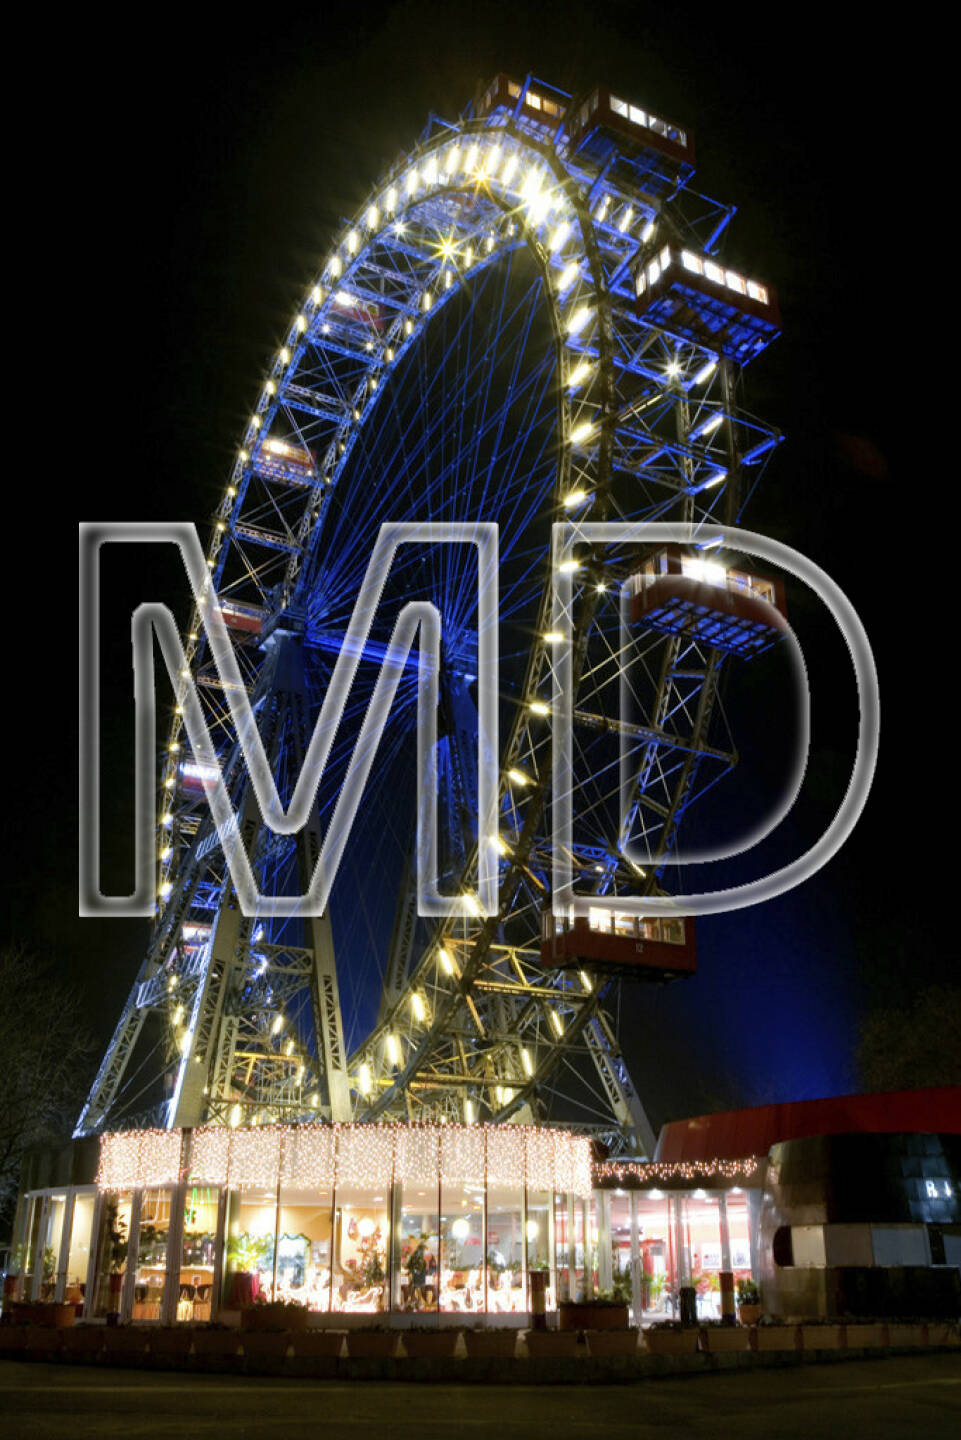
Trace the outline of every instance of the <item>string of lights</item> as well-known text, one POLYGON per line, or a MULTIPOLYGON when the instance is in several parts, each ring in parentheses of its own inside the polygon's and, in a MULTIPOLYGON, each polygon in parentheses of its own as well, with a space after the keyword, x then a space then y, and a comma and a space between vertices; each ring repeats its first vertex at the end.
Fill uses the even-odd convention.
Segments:
POLYGON ((105 1192, 176 1184, 179 1180, 234 1189, 283 1186, 323 1191, 334 1185, 381 1187, 389 1176, 396 1182, 519 1186, 537 1190, 568 1192, 586 1198, 592 1191, 590 1140, 566 1131, 521 1126, 346 1124, 303 1126, 201 1127, 191 1131, 146 1130, 105 1133, 101 1138, 97 1185, 105 1192), (184 1164, 185 1137, 190 1134, 189 1163, 184 1164))
POLYGON ((749 1156, 737 1159, 717 1159, 695 1162, 622 1162, 614 1161, 595 1164, 593 1170, 595 1182, 602 1183, 606 1180, 613 1180, 619 1183, 632 1181, 641 1185, 658 1180, 666 1181, 679 1179, 693 1181, 714 1177, 729 1181, 750 1176, 767 1157, 749 1156))

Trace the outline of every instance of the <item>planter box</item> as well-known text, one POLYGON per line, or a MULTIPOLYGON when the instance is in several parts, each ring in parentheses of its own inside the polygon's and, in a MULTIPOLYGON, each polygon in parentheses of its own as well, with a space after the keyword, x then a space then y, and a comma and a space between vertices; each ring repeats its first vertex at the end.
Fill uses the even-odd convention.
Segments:
POLYGON ((46 1328, 61 1328, 74 1325, 76 1315, 76 1308, 72 1303, 32 1302, 15 1302, 11 1308, 13 1324, 22 1324, 46 1328))
POLYGON ((345 1335, 342 1331, 320 1329, 297 1333, 292 1336, 293 1353, 295 1357, 341 1357, 345 1335))
POLYGON ((804 1325, 800 1326, 801 1334, 801 1343, 804 1351, 833 1350, 842 1348, 843 1338, 843 1327, 838 1324, 827 1324, 825 1325, 804 1325))
POLYGON ((153 1358, 168 1363, 185 1363, 193 1343, 194 1334, 192 1330, 181 1327, 176 1329, 167 1328, 152 1330, 150 1334, 150 1351, 153 1358))
POLYGON ((63 1352, 65 1358, 91 1362, 99 1360, 104 1346, 104 1328, 97 1325, 82 1325, 66 1330, 63 1334, 63 1352))
POLYGON ((707 1353, 747 1352, 750 1348, 750 1331, 744 1326, 711 1326, 700 1329, 700 1348, 707 1353))
POLYGON ((600 1330, 604 1329, 627 1330, 629 1317, 627 1304, 592 1304, 588 1302, 561 1302, 559 1309, 559 1330, 600 1330))
POLYGON ((887 1327, 888 1333, 888 1345, 892 1347, 905 1347, 918 1346, 925 1343, 925 1326, 919 1323, 889 1323, 887 1327))
POLYGON ((143 1330, 132 1327, 109 1326, 104 1329, 104 1359, 107 1364, 137 1364, 146 1356, 149 1334, 143 1330))
POLYGON ((761 1313, 761 1307, 760 1303, 746 1303, 738 1306, 738 1317, 740 1324, 744 1326, 757 1325, 759 1321, 761 1313))
POLYGON ((24 1350, 26 1342, 26 1329, 23 1325, 8 1324, 0 1326, 0 1355, 8 1356, 19 1354, 24 1350))
POLYGON ((284 1370, 292 1337, 288 1332, 258 1332, 245 1335, 242 1341, 246 1368, 250 1373, 261 1374, 279 1374, 284 1370))
POLYGON ((635 1356, 638 1351, 638 1333, 637 1329, 617 1330, 602 1330, 587 1330, 585 1334, 589 1355, 594 1356, 635 1356))
POLYGON ((791 1325, 771 1325, 769 1326, 758 1326, 749 1332, 752 1348, 758 1351, 794 1351, 800 1347, 799 1327, 791 1325))
POLYGON ((650 1353, 661 1355, 683 1355, 696 1353, 698 1346, 698 1330, 693 1327, 681 1330, 657 1330, 651 1329, 645 1332, 645 1344, 650 1353))
POLYGON ((286 1306, 274 1308, 267 1305, 261 1306, 255 1305, 243 1308, 240 1312, 240 1327, 243 1332, 266 1333, 287 1333, 306 1330, 309 1312, 305 1306, 286 1306))
POLYGON ((847 1348, 872 1348, 881 1347, 886 1344, 885 1327, 882 1323, 867 1324, 848 1323, 845 1327, 845 1341, 847 1348))
POLYGON ((351 1358, 392 1358, 396 1353, 399 1336, 397 1332, 375 1332, 358 1330, 346 1332, 347 1354, 351 1358))
POLYGON ((459 1332, 454 1329, 440 1329, 432 1332, 402 1331, 403 1348, 409 1358, 449 1358, 454 1356, 459 1332))
POLYGON ((51 1359, 55 1358, 60 1354, 63 1343, 63 1336, 59 1329, 46 1325, 28 1325, 26 1329, 26 1341, 24 1353, 28 1358, 51 1359))
POLYGON ((518 1331, 510 1330, 501 1331, 477 1329, 469 1329, 463 1332, 468 1358, 514 1358, 518 1331))
POLYGON ((575 1329, 552 1331, 526 1331, 525 1338, 528 1354, 532 1358, 575 1358, 578 1354, 578 1337, 575 1329))
POLYGON ((194 1356, 200 1359, 231 1359, 239 1354, 240 1336, 236 1330, 197 1330, 194 1334, 194 1342, 193 1346, 194 1356))
POLYGON ((928 1344, 932 1346, 953 1347, 961 1346, 961 1327, 957 1324, 953 1324, 949 1322, 933 1322, 928 1325, 928 1344))

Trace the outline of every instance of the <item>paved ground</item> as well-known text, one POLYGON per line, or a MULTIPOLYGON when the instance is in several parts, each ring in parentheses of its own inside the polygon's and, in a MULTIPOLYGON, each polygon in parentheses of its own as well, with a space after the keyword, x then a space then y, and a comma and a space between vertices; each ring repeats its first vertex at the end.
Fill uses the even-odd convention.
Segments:
POLYGON ((733 1440, 888 1440, 956 1440, 961 1434, 961 1357, 941 1354, 644 1382, 629 1386, 568 1387, 422 1385, 410 1383, 334 1383, 114 1371, 83 1371, 70 1367, 4 1362, 0 1367, 0 1434, 7 1440, 81 1440, 206 1439, 214 1436, 325 1440, 417 1440, 443 1436, 450 1440, 541 1440, 687 1437, 729 1437, 733 1440))

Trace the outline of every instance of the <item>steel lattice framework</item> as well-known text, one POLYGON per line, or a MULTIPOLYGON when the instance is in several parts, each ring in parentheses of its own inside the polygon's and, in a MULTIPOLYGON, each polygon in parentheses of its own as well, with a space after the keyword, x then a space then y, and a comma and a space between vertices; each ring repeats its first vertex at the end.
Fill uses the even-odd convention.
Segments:
MULTIPOLYGON (((619 150, 592 161, 570 142, 577 101, 529 78, 513 103, 447 123, 433 118, 413 151, 394 164, 338 238, 273 359, 215 519, 208 560, 283 801, 287 804, 378 524, 384 519, 496 520, 500 523, 502 656, 499 834, 477 835, 473 661, 476 649, 471 558, 414 551, 392 571, 386 607, 422 595, 441 609, 444 631, 440 746, 443 878, 451 893, 470 893, 479 844, 498 847, 499 914, 431 923, 417 917, 410 853, 415 804, 410 781, 417 669, 405 676, 332 903, 335 918, 266 920, 241 915, 175 713, 162 778, 158 913, 150 947, 79 1122, 78 1134, 146 1118, 171 1125, 311 1119, 553 1119, 595 1127, 617 1145, 647 1153, 653 1135, 615 1037, 616 986, 589 974, 545 972, 539 961, 540 912, 549 897, 551 734, 547 703, 558 645, 572 646, 576 769, 574 868, 584 893, 644 895, 658 888, 685 809, 736 760, 717 697, 722 655, 683 637, 639 631, 625 640, 618 596, 639 555, 589 546, 578 571, 570 635, 551 635, 549 524, 558 519, 661 519, 732 525, 780 437, 738 405, 738 368, 715 343, 653 323, 636 304, 635 274, 668 238, 715 255, 733 211, 695 193, 685 172, 666 177, 619 150), (352 983, 353 1036, 345 1040, 333 934, 342 978, 352 983), (364 1016, 375 954, 380 1008, 364 1016), (631 800, 624 812, 618 787, 627 773, 631 800)), ((291 894, 311 872, 393 616, 372 634, 310 826, 293 839, 263 827, 197 615, 184 642, 262 892, 291 894)))

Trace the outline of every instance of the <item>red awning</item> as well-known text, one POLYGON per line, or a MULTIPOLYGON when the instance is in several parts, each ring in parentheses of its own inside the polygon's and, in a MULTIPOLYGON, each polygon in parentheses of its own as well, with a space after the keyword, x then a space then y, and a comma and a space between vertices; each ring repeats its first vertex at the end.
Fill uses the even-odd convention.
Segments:
POLYGON ((663 1125, 660 1133, 654 1158, 659 1161, 700 1161, 710 1159, 732 1159, 749 1155, 765 1155, 775 1143, 819 1135, 857 1133, 938 1133, 961 1134, 961 1086, 846 1096, 770 1105, 696 1117, 663 1125))

